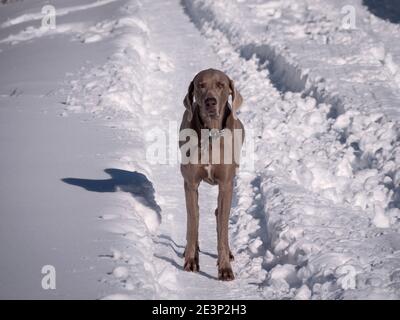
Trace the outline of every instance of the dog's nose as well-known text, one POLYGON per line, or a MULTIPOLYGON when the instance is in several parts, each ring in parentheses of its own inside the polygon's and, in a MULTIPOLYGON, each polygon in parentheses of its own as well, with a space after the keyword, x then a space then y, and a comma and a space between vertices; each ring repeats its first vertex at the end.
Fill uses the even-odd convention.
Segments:
POLYGON ((204 102, 205 102, 205 106, 208 108, 215 107, 217 105, 217 101, 216 98, 212 97, 207 97, 209 98, 206 98, 204 102))

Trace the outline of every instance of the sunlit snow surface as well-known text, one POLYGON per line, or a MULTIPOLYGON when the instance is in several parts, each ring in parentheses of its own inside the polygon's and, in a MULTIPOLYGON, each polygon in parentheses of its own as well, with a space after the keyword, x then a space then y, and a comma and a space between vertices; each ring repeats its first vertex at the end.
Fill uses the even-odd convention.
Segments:
POLYGON ((400 26, 396 10, 390 10, 391 1, 383 1, 379 7, 376 1, 281 0, 277 1, 187 0, 180 1, 120 0, 51 1, 57 14, 55 29, 42 28, 44 1, 14 1, 0 6, 0 165, 2 176, 0 180, 0 298, 212 299, 398 299, 400 292, 400 187, 399 107, 400 97, 400 26), (187 273, 182 270, 186 227, 186 213, 182 180, 177 162, 169 157, 167 164, 153 164, 147 156, 153 142, 151 132, 165 133, 167 146, 176 144, 176 134, 184 109, 182 101, 190 81, 197 72, 210 67, 221 69, 231 77, 245 100, 239 115, 254 146, 253 166, 243 166, 237 175, 230 225, 230 240, 235 259, 233 266, 236 279, 228 283, 217 281, 217 254, 215 215, 217 188, 206 185, 200 187, 200 273, 187 273), (53 264, 57 273, 56 290, 43 290, 41 268, 53 264), (346 5, 355 9, 355 28, 345 28, 346 5))

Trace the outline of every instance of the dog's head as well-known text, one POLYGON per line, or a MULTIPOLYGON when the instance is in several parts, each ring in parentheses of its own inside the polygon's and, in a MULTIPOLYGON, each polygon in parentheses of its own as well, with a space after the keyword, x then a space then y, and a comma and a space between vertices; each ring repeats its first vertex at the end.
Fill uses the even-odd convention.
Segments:
POLYGON ((191 121, 194 110, 194 100, 199 108, 200 117, 203 121, 210 129, 218 127, 224 114, 225 107, 228 105, 229 96, 232 96, 232 104, 231 111, 234 119, 237 119, 236 112, 242 103, 242 98, 239 92, 235 88, 233 81, 225 74, 218 70, 212 69, 208 69, 200 72, 196 75, 189 85, 188 92, 184 100, 184 105, 188 111, 188 120, 191 121))

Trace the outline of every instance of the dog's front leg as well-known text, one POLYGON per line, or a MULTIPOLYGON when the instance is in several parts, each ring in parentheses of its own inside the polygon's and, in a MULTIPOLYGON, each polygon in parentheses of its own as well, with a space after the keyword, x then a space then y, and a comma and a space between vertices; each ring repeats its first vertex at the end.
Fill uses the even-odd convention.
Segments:
POLYGON ((233 188, 232 182, 224 182, 219 184, 217 223, 218 252, 218 278, 225 281, 234 280, 234 275, 231 267, 230 260, 230 254, 228 234, 229 217, 230 213, 231 205, 232 198, 233 188))
POLYGON ((187 243, 184 254, 185 261, 184 264, 184 270, 194 272, 199 271, 199 252, 198 239, 199 217, 198 195, 198 191, 199 183, 190 183, 185 181, 184 187, 185 189, 186 206, 187 212, 187 233, 186 235, 187 243))

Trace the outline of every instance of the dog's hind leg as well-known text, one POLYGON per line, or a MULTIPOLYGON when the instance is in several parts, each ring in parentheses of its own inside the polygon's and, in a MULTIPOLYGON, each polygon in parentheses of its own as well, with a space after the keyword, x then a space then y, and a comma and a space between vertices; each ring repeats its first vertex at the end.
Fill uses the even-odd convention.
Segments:
MULTIPOLYGON (((230 261, 234 261, 234 256, 231 251, 230 248, 229 249, 229 259, 230 261)), ((218 208, 215 209, 215 215, 217 219, 218 213, 218 208)), ((218 218, 217 220, 217 225, 218 223, 218 218)), ((218 233, 218 229, 217 227, 217 231, 218 233)), ((218 261, 217 264, 218 266, 218 261)), ((228 246, 229 247, 229 243, 228 246)))

